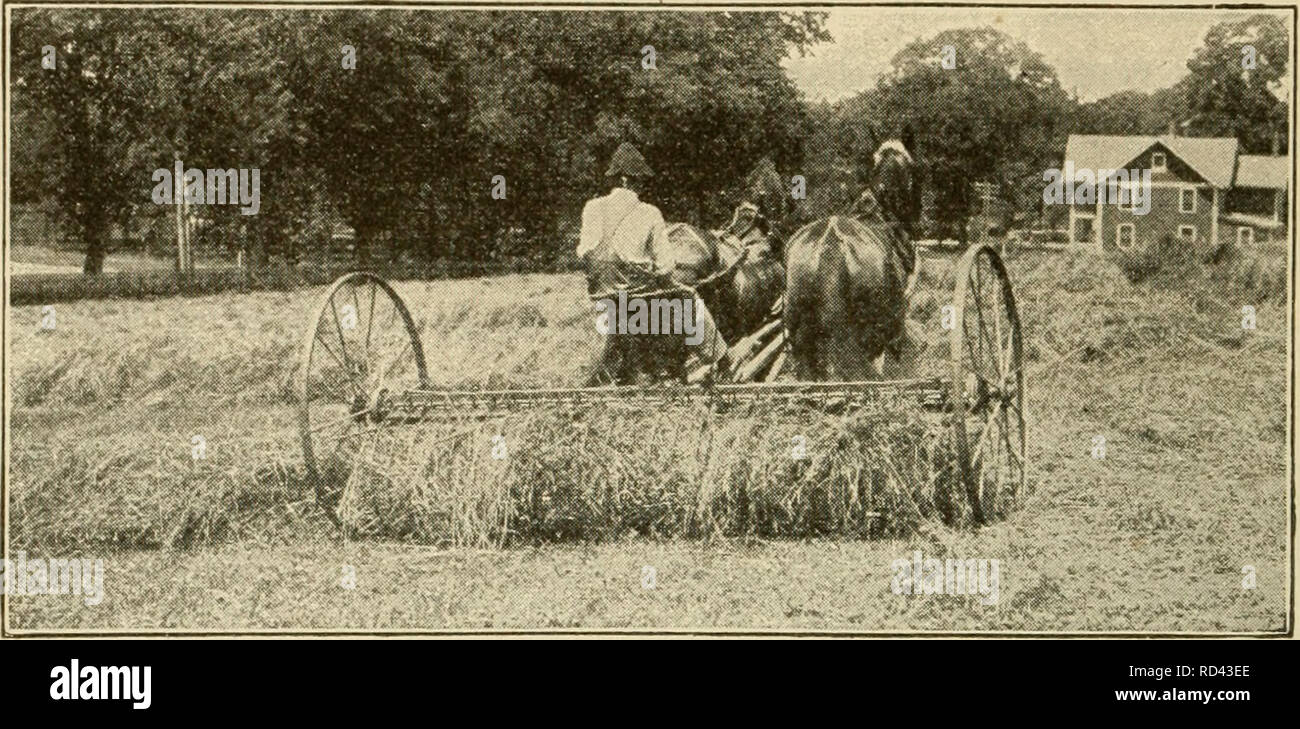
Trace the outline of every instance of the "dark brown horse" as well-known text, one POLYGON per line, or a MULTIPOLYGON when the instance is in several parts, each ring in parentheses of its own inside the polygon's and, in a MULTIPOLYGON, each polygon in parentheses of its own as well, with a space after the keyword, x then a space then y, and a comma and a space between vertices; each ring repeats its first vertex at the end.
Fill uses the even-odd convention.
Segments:
POLYGON ((788 192, 772 160, 764 156, 746 176, 740 192, 742 200, 725 229, 708 231, 683 222, 669 225, 668 233, 676 251, 677 268, 675 278, 695 287, 711 312, 722 336, 730 343, 752 333, 769 319, 784 290, 785 274, 777 225, 790 213, 788 192))
MULTIPOLYGON (((596 287, 604 294, 593 291, 592 299, 614 316, 603 320, 607 326, 617 322, 617 310, 625 306, 647 312, 664 312, 667 304, 680 319, 694 311, 694 296, 702 300, 722 337, 730 344, 759 328, 768 319, 783 290, 785 275, 782 264, 758 243, 721 231, 706 231, 684 223, 669 224, 667 231, 675 266, 670 274, 657 276, 633 266, 607 262, 590 266, 589 276, 604 282, 624 282, 617 286, 596 287), (616 292, 619 287, 627 292, 620 299, 616 292)), ((588 385, 645 383, 661 380, 685 380, 695 334, 703 334, 692 319, 685 330, 662 331, 652 334, 610 331, 600 355, 587 379, 588 385)), ((655 317, 663 325, 663 317, 655 317)))
POLYGON ((900 141, 891 140, 881 145, 875 156, 872 185, 849 213, 820 220, 800 228, 786 245, 786 295, 784 318, 797 378, 826 381, 876 379, 882 377, 886 351, 899 358, 904 340, 909 278, 915 263, 908 260, 910 228, 918 218, 919 208, 912 158, 900 141))
POLYGON ((727 231, 707 231, 685 223, 674 223, 668 227, 669 237, 679 252, 674 278, 695 288, 713 316, 720 333, 729 344, 758 329, 770 315, 783 290, 786 277, 782 262, 772 255, 757 230, 747 231, 743 239, 727 231))
MULTIPOLYGON (((668 276, 651 276, 636 270, 622 270, 611 276, 589 271, 601 280, 626 279, 630 293, 655 291, 655 298, 685 299, 696 293, 705 305, 723 339, 730 344, 758 329, 769 319, 783 292, 786 274, 778 252, 780 242, 771 235, 770 218, 783 216, 789 210, 779 203, 785 189, 773 163, 765 157, 745 178, 742 194, 745 200, 726 229, 710 231, 685 223, 671 223, 666 230, 671 249, 665 254, 675 265, 668 276)), ((685 379, 689 350, 686 337, 668 334, 653 335, 611 334, 589 380, 589 384, 622 383, 663 379, 685 379)))

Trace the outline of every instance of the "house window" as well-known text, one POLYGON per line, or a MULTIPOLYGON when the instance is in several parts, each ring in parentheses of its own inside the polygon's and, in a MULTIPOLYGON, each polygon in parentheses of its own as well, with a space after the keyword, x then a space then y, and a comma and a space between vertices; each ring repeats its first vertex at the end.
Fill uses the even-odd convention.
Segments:
POLYGON ((1153 171, 1165 171, 1167 168, 1167 162, 1165 153, 1161 152, 1152 152, 1151 165, 1153 171))
POLYGON ((1127 251, 1133 248, 1135 240, 1135 224, 1127 223, 1116 225, 1116 244, 1119 249, 1127 251))
POLYGON ((1238 246, 1251 246, 1254 242, 1254 228, 1247 226, 1242 226, 1237 228, 1237 232, 1236 241, 1238 246))
POLYGON ((1072 216, 1070 224, 1070 243, 1088 244, 1094 242, 1095 236, 1094 229, 1094 216, 1072 216))
POLYGON ((1179 208, 1181 213, 1195 213, 1197 205, 1197 191, 1193 188, 1181 188, 1179 191, 1179 208))
POLYGON ((1195 226, 1189 225, 1181 225, 1178 230, 1180 239, 1181 238, 1188 241, 1193 241, 1196 239, 1197 231, 1195 226))

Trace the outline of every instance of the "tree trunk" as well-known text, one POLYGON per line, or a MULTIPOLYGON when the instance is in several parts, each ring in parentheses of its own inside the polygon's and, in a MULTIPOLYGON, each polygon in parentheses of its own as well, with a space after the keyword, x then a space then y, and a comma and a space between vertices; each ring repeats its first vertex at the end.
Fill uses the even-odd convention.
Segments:
POLYGON ((370 264, 371 255, 371 248, 379 232, 378 228, 369 221, 357 221, 353 226, 355 232, 354 245, 357 265, 364 268, 370 264))
POLYGON ((102 273, 107 252, 107 239, 108 227, 106 217, 96 212, 90 212, 83 221, 82 228, 84 238, 86 242, 86 255, 83 266, 83 274, 94 275, 102 273))
POLYGON ((273 228, 270 219, 260 219, 244 224, 245 234, 245 244, 249 250, 249 260, 250 268, 263 269, 268 265, 269 257, 270 237, 274 235, 273 228))

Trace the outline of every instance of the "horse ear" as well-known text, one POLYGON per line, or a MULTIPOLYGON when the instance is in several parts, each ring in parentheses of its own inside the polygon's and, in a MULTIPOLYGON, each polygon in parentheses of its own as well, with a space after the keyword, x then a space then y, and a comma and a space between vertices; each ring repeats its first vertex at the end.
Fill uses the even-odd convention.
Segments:
POLYGON ((917 151, 915 145, 915 136, 913 128, 910 122, 904 124, 903 128, 900 134, 900 140, 910 155, 915 159, 917 155, 917 151))
POLYGON ((874 124, 868 121, 866 125, 869 141, 870 152, 874 153, 878 149, 881 142, 879 135, 874 124))

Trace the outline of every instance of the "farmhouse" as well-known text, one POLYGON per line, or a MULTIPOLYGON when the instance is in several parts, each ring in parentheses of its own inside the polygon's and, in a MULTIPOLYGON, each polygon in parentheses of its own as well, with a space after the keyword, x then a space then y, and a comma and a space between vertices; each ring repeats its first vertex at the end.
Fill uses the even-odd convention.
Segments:
POLYGON ((1072 244, 1090 246, 1103 253, 1151 245, 1167 235, 1207 253, 1224 245, 1250 245, 1260 239, 1285 235, 1286 195, 1291 169, 1288 157, 1240 154, 1236 138, 1198 138, 1169 135, 1134 136, 1070 135, 1064 159, 1076 169, 1112 170, 1121 169, 1151 170, 1150 210, 1145 214, 1135 207, 1133 195, 1119 201, 1101 200, 1069 206, 1069 239, 1072 244))

